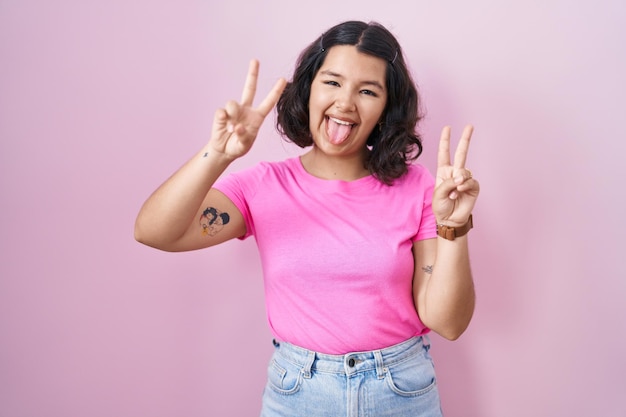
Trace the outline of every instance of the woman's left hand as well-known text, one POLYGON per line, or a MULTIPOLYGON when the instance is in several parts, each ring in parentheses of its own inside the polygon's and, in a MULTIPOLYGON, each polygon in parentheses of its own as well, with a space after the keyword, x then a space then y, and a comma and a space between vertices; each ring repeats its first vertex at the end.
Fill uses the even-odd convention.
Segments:
POLYGON ((473 178, 471 171, 465 167, 473 127, 469 125, 465 127, 455 153, 453 162, 450 161, 450 126, 443 128, 441 135, 438 153, 438 166, 436 176, 436 185, 433 195, 432 208, 438 224, 443 224, 453 227, 460 227, 466 223, 473 209, 479 193, 479 182, 473 178))

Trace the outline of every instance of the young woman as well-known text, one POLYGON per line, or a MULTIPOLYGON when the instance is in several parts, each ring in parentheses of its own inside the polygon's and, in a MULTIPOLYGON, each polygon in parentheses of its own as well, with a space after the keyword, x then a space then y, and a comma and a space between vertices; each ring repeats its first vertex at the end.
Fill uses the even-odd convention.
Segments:
POLYGON ((151 195, 138 214, 134 235, 139 242, 167 251, 188 251, 212 246, 233 238, 255 237, 263 265, 268 319, 275 346, 263 399, 262 416, 441 416, 441 410, 427 334, 431 330, 450 340, 458 338, 469 324, 474 308, 474 290, 469 261, 467 233, 472 226, 471 215, 480 187, 465 164, 472 128, 466 127, 451 163, 449 146, 451 129, 444 127, 440 141, 436 180, 425 168, 413 162, 422 151, 421 138, 414 132, 419 118, 417 90, 404 61, 403 52, 393 35, 379 24, 350 21, 333 26, 301 53, 292 81, 279 80, 258 107, 253 107, 259 64, 252 60, 240 102, 230 101, 215 114, 211 137, 206 146, 151 195), (276 105, 278 129, 287 139, 308 150, 302 156, 279 162, 262 163, 240 172, 221 176, 230 163, 249 151, 265 118, 276 105))

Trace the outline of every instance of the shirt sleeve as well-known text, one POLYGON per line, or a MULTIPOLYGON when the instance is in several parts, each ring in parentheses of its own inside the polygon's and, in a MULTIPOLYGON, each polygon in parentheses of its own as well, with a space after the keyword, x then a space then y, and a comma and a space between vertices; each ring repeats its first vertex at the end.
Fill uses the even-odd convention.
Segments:
POLYGON ((437 236, 436 231, 436 220, 432 208, 432 199, 434 188, 434 179, 431 173, 424 167, 420 165, 415 166, 419 173, 417 176, 418 178, 418 189, 423 190, 422 199, 422 205, 420 225, 417 233, 413 239, 414 243, 416 241, 434 238, 437 236))
POLYGON ((263 164, 260 164, 235 173, 230 173, 218 179, 213 187, 224 194, 236 206, 243 216, 246 228, 246 233, 238 239, 243 240, 255 234, 254 222, 250 204, 254 197, 264 174, 265 168, 263 164))

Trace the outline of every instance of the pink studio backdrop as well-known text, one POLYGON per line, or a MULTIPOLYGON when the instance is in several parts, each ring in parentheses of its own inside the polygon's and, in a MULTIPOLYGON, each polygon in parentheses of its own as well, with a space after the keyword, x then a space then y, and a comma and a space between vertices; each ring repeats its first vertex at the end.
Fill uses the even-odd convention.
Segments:
MULTIPOLYGON (((476 126, 469 164, 483 188, 470 238, 479 303, 471 328, 457 343, 432 337, 446 416, 481 417, 626 416, 626 307, 626 271, 623 252, 624 210, 623 158, 626 153, 624 111, 626 60, 624 50, 626 7, 622 1, 577 2, 539 1, 508 3, 487 0, 440 2, 318 1, 307 4, 284 0, 259 3, 235 0, 229 2, 138 0, 108 2, 4 0, 0 8, 0 417, 257 416, 271 345, 265 318, 259 262, 253 241, 231 242, 212 250, 181 254, 161 253, 133 242, 133 220, 146 195, 207 141, 214 109, 239 96, 250 57, 261 59, 260 96, 281 76, 289 76, 299 51, 328 26, 347 19, 379 20, 399 36, 423 95, 427 117, 422 126, 426 150, 421 161, 433 170, 439 129, 449 123, 457 134, 468 121, 476 126)), ((298 154, 275 135, 270 119, 250 154, 232 169, 298 154)))

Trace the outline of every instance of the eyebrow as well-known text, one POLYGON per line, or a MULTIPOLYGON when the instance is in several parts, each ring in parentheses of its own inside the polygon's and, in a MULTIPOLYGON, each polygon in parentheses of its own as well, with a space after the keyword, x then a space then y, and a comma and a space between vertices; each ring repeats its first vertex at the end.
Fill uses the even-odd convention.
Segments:
MULTIPOLYGON (((364 85, 371 85, 378 88, 383 91, 384 91, 384 87, 377 81, 371 81, 367 80, 369 81, 362 81, 361 84, 364 85)), ((344 78, 341 74, 333 72, 332 70, 323 70, 319 72, 324 75, 340 78, 344 78)))

